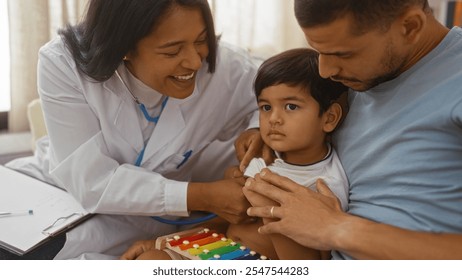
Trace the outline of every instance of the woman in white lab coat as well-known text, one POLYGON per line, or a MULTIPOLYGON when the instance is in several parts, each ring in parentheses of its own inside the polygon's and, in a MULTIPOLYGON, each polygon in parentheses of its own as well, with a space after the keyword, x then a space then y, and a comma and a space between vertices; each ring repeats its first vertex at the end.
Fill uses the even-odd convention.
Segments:
POLYGON ((119 1, 94 0, 89 2, 88 12, 81 23, 61 30, 59 36, 40 49, 38 71, 38 86, 49 136, 49 176, 55 184, 67 190, 90 212, 99 214, 68 232, 66 242, 56 259, 81 258, 105 259, 118 258, 135 240, 151 238, 178 230, 177 226, 154 221, 151 216, 187 217, 194 211, 212 212, 233 223, 244 222, 250 218, 244 213, 249 205, 241 193, 242 181, 221 179, 225 168, 235 163, 233 141, 242 132, 249 128, 258 126, 257 105, 252 90, 252 84, 257 67, 243 50, 216 41, 210 9, 206 0, 153 0, 119 1))

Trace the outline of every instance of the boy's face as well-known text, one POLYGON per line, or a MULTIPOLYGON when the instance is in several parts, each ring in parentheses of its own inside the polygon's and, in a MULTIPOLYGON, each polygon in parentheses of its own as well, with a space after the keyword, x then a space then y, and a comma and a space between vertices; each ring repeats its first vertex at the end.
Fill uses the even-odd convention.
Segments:
POLYGON ((258 99, 259 110, 260 114, 260 130, 263 141, 271 148, 275 151, 282 153, 282 157, 286 162, 294 164, 309 164, 321 160, 326 155, 327 151, 325 143, 324 116, 319 116, 319 105, 315 99, 304 89, 298 86, 292 87, 285 84, 280 84, 263 89, 258 99))

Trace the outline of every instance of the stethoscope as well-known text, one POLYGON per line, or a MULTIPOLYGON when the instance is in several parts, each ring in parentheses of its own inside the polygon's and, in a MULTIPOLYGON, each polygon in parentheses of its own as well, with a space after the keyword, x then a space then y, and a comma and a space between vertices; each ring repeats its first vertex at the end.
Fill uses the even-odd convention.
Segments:
MULTIPOLYGON (((135 96, 122 78, 117 70, 115 70, 115 74, 130 94, 140 109, 143 115, 147 121, 152 123, 157 124, 164 109, 168 101, 168 96, 162 101, 161 108, 159 115, 154 117, 150 116, 144 104, 140 102, 138 98, 135 96)), ((151 216, 151 218, 155 220, 166 224, 175 225, 190 225, 205 222, 214 218, 218 216, 212 213, 203 217, 187 220, 175 220, 167 219, 157 216, 151 216)), ((134 165, 140 167, 142 160, 144 156, 145 147, 144 146, 137 158, 134 165)), ((190 150, 184 155, 185 159, 177 168, 179 168, 190 156, 193 150, 190 150)))

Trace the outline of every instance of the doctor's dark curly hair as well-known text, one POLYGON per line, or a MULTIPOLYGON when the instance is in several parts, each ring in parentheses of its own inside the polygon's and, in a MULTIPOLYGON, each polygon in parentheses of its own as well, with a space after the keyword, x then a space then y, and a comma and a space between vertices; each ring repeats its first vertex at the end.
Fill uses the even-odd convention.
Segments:
POLYGON ((86 75, 97 81, 105 81, 112 76, 126 54, 135 49, 138 42, 149 34, 153 29, 172 8, 176 6, 200 9, 206 25, 209 53, 206 59, 209 72, 213 73, 215 71, 217 43, 211 11, 207 0, 90 0, 83 21, 73 27, 69 25, 57 32, 63 36, 66 45, 72 54, 79 70, 86 75))

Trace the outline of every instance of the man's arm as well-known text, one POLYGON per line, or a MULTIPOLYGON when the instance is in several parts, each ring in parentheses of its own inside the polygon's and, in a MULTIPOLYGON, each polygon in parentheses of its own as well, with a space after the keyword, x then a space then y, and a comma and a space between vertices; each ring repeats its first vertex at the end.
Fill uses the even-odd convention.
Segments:
MULTIPOLYGON (((268 223, 259 229, 259 233, 279 233, 285 235, 304 246, 321 250, 338 250, 358 259, 462 259, 462 234, 440 234, 412 231, 374 222, 342 212, 340 204, 335 196, 322 181, 318 181, 316 192, 299 185, 287 178, 279 176, 266 169, 254 179, 249 179, 244 190, 258 193, 278 202, 280 206, 274 208, 273 215, 281 220, 268 223)), ((264 218, 271 218, 271 206, 250 207, 247 214, 264 218)))
POLYGON ((388 225, 377 223, 350 215, 338 226, 343 228, 343 234, 339 238, 336 246, 338 251, 342 251, 357 259, 424 259, 428 260, 439 259, 462 259, 462 235, 458 234, 442 234, 411 231, 388 225))

